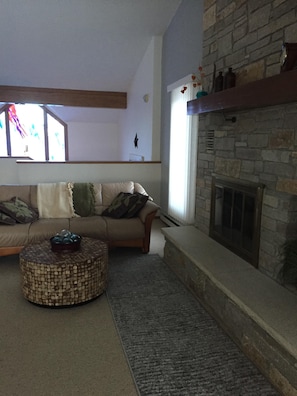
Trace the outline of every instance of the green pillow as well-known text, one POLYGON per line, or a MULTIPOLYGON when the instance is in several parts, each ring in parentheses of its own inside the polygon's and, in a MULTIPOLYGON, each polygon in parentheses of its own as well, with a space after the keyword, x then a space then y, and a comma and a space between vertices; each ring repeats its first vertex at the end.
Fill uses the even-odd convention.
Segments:
POLYGON ((12 218, 4 213, 0 212, 0 224, 12 225, 16 224, 16 221, 12 218))
POLYGON ((125 201, 128 193, 120 192, 113 200, 108 208, 103 211, 102 214, 104 216, 116 218, 120 218, 126 213, 128 209, 127 205, 125 201))
POLYGON ((120 192, 114 199, 108 208, 103 211, 102 215, 104 216, 116 218, 123 218, 121 217, 129 218, 134 217, 138 212, 145 204, 148 199, 148 196, 143 195, 139 193, 133 193, 135 194, 120 192))
POLYGON ((0 211, 4 213, 9 216, 17 222, 20 223, 29 223, 34 221, 38 219, 38 214, 34 209, 29 207, 26 203, 17 197, 13 197, 10 201, 6 201, 0 202, 0 211))
POLYGON ((95 214, 95 194, 94 187, 93 183, 74 183, 72 192, 73 196, 73 205, 75 213, 83 217, 91 216, 95 214))

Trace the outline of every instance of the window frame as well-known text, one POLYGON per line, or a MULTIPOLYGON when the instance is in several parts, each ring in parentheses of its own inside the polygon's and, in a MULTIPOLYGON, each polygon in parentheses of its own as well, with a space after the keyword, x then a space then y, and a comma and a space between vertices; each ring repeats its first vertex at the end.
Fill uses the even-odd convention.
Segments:
MULTIPOLYGON (((61 119, 49 109, 48 109, 46 105, 38 105, 43 111, 44 124, 44 128, 43 132, 44 134, 44 138, 45 162, 57 162, 55 161, 49 161, 49 149, 48 128, 48 116, 52 117, 63 126, 64 130, 64 143, 65 157, 65 161, 69 161, 68 137, 68 125, 61 119)), ((5 120, 6 134, 7 154, 6 158, 13 157, 11 154, 12 152, 11 143, 10 128, 9 117, 8 112, 9 106, 14 103, 5 103, 0 109, 0 114, 5 111, 5 120)), ((62 161, 57 161, 60 162, 62 161)))

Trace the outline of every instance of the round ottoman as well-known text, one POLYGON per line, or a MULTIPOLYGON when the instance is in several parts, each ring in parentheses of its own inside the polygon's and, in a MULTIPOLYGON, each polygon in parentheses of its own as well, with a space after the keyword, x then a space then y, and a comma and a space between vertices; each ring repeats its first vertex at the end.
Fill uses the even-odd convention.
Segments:
POLYGON ((78 304, 89 301, 97 297, 104 292, 107 286, 108 266, 108 248, 106 243, 102 241, 90 238, 82 238, 79 251, 59 252, 53 252, 51 249, 50 241, 45 241, 27 246, 20 252, 20 264, 22 279, 22 289, 24 297, 31 302, 42 305, 49 306, 68 306, 78 304))

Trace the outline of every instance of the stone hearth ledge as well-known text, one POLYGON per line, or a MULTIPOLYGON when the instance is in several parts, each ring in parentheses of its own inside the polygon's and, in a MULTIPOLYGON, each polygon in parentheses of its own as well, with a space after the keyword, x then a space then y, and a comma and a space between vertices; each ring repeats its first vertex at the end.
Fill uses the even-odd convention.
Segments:
POLYGON ((194 294, 202 304, 243 351, 281 393, 287 396, 297 394, 297 295, 288 290, 221 245, 193 226, 163 228, 162 232, 165 237, 164 260, 194 294))

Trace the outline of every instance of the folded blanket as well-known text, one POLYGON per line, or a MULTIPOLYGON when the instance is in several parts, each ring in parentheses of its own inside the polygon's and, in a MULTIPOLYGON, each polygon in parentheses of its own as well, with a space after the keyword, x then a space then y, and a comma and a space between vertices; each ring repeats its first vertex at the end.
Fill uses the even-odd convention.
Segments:
POLYGON ((37 200, 39 215, 40 218, 69 218, 75 216, 73 205, 72 196, 72 192, 73 184, 66 182, 61 182, 57 183, 42 183, 38 184, 37 189, 37 200))
POLYGON ((83 217, 91 216, 95 214, 95 194, 94 187, 93 183, 74 183, 73 188, 73 205, 75 213, 83 217))

